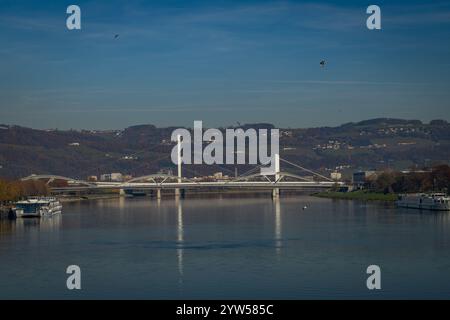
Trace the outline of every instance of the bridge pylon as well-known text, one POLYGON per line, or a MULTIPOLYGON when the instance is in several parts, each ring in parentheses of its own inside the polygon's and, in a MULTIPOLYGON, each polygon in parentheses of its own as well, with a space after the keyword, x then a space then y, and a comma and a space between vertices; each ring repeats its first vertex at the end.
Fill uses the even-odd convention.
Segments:
MULTIPOLYGON (((178 183, 181 183, 182 181, 182 170, 181 166, 182 162, 181 153, 181 135, 177 135, 177 160, 178 178, 178 183)), ((175 197, 180 197, 180 190, 181 189, 177 188, 175 190, 175 197)))
MULTIPOLYGON (((278 153, 274 155, 275 166, 275 170, 274 174, 275 178, 275 183, 277 183, 279 181, 280 177, 280 157, 278 153)), ((280 194, 280 192, 279 188, 274 188, 272 192, 272 197, 274 198, 278 198, 280 194)))

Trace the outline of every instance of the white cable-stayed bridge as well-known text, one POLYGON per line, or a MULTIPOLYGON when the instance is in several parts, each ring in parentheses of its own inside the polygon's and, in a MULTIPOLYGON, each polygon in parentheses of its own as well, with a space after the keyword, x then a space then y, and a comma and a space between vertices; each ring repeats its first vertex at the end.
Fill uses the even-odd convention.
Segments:
POLYGON ((159 197, 161 190, 175 190, 175 194, 184 194, 185 190, 193 190, 197 189, 208 190, 244 189, 255 190, 271 190, 274 196, 279 195, 280 190, 291 190, 318 191, 331 188, 337 186, 343 186, 343 183, 335 181, 321 174, 289 161, 281 158, 275 154, 275 170, 269 173, 255 172, 263 166, 261 165, 256 167, 240 176, 228 180, 210 181, 202 181, 182 176, 181 162, 178 166, 178 176, 168 174, 158 173, 137 177, 125 182, 86 181, 55 175, 33 175, 23 178, 22 181, 31 180, 41 180, 46 181, 53 193, 88 192, 98 190, 106 191, 109 190, 119 190, 124 194, 133 194, 134 191, 143 192, 151 190, 159 197), (306 173, 310 176, 304 176, 281 170, 280 163, 281 162, 294 167, 302 172, 306 173), (67 186, 52 186, 52 182, 57 181, 66 181, 67 186))

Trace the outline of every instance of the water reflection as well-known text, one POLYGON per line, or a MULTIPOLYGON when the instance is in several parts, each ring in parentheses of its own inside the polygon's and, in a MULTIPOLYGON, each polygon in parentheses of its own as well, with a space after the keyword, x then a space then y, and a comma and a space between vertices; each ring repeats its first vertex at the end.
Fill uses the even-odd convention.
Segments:
POLYGON ((0 235, 4 235, 8 234, 13 233, 14 229, 14 221, 7 219, 0 219, 0 235))
POLYGON ((282 231, 281 218, 280 199, 277 197, 273 199, 274 203, 275 215, 275 243, 276 251, 277 255, 279 255, 281 250, 282 240, 282 231))
POLYGON ((119 205, 120 213, 124 213, 126 201, 126 198, 124 196, 120 196, 122 197, 119 197, 119 205))
POLYGON ((177 257, 178 267, 179 281, 180 287, 183 283, 183 250, 184 234, 183 219, 182 200, 177 197, 175 201, 176 201, 177 211, 177 257))
POLYGON ((3 234, 9 233, 22 232, 26 230, 31 230, 34 232, 53 232, 58 231, 61 226, 61 214, 56 215, 51 217, 31 218, 4 219, 0 219, 0 233, 3 234))
POLYGON ((377 295, 383 298, 449 298, 450 286, 450 214, 403 209, 378 203, 341 201, 300 196, 271 199, 267 197, 223 197, 223 202, 211 197, 204 199, 169 199, 129 198, 65 204, 63 214, 51 218, 6 220, 0 220, 0 298, 65 298, 65 280, 54 276, 75 260, 86 267, 90 277, 88 290, 82 290, 80 298, 149 298, 156 299, 235 298, 241 299, 354 298, 374 297, 372 292, 367 292, 364 275, 368 264, 377 263, 390 272, 386 279, 392 286, 377 295), (105 283, 112 283, 121 290, 114 291, 105 283), (309 204, 307 210, 301 210, 305 204, 309 204))

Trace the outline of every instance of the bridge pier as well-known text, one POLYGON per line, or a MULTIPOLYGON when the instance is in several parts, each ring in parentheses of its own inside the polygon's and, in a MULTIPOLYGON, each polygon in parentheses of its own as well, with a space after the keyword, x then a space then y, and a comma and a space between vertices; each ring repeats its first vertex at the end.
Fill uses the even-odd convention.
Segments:
POLYGON ((161 189, 158 188, 156 191, 156 197, 159 201, 161 198, 161 189))
POLYGON ((280 189, 278 188, 274 188, 272 191, 272 198, 275 199, 279 198, 280 194, 280 189))
MULTIPOLYGON (((275 183, 278 183, 280 179, 280 158, 278 153, 276 154, 275 155, 275 172, 274 176, 275 180, 275 183)), ((272 198, 277 199, 275 198, 279 198, 280 193, 280 189, 278 188, 274 188, 272 191, 272 198)))
POLYGON ((178 198, 185 198, 185 189, 181 189, 177 188, 175 190, 175 197, 178 198))
POLYGON ((125 197, 126 195, 125 190, 124 189, 120 189, 119 192, 120 197, 125 197))

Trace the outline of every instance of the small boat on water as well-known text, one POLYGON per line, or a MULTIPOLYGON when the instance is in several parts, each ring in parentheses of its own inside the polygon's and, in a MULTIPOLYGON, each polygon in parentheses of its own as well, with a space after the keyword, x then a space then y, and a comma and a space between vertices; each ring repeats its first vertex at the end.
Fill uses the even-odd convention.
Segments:
POLYGON ((38 197, 34 198, 28 198, 27 200, 21 201, 16 202, 15 207, 12 211, 15 217, 21 217, 25 218, 30 217, 41 217, 52 216, 61 213, 62 209, 62 205, 56 198, 52 197, 38 197))
POLYGON ((398 207, 411 208, 428 210, 439 211, 450 211, 450 198, 444 193, 432 193, 430 194, 410 194, 400 195, 396 203, 398 207))

